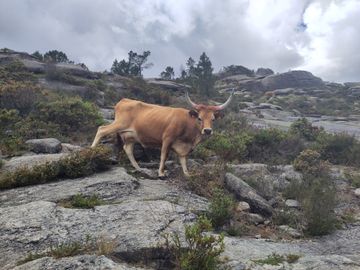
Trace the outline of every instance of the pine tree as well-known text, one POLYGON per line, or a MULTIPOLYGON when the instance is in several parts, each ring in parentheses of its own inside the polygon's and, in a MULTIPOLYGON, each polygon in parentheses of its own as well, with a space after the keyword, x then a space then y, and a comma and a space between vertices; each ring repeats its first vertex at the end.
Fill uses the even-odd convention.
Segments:
POLYGON ((167 80, 171 80, 173 79, 175 75, 173 67, 169 66, 168 65, 165 69, 165 71, 161 72, 160 76, 162 77, 160 78, 167 80))

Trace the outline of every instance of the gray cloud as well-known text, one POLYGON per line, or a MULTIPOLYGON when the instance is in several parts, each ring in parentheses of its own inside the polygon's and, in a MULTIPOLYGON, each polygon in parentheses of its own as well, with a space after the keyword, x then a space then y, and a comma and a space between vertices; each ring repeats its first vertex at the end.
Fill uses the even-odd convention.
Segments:
MULTIPOLYGON (((36 50, 43 52, 52 49, 58 49, 66 52, 69 58, 77 62, 84 62, 92 69, 101 71, 110 68, 113 60, 126 58, 129 50, 141 52, 149 49, 152 53, 149 60, 155 64, 151 69, 146 71, 145 76, 156 76, 168 65, 173 66, 177 72, 190 56, 196 59, 204 51, 208 54, 216 70, 226 65, 240 64, 253 69, 261 66, 268 67, 280 72, 298 68, 306 68, 317 75, 321 75, 328 80, 359 80, 360 62, 357 42, 360 24, 356 17, 360 10, 355 3, 351 9, 340 1, 305 0, 293 1, 284 0, 268 1, 228 0, 223 1, 207 0, 192 1, 160 0, 147 1, 133 0, 110 0, 106 1, 96 0, 69 0, 57 1, 35 0, 0 0, 0 47, 8 47, 16 50, 32 52, 36 50), (333 4, 340 10, 338 19, 323 19, 312 15, 316 10, 326 15, 333 4), (320 49, 332 64, 325 67, 316 55, 320 49), (315 19, 323 21, 324 33, 319 33, 311 27, 316 23, 315 19), (301 22, 308 27, 299 28, 301 22)), ((354 2, 358 0, 348 0, 354 2)))

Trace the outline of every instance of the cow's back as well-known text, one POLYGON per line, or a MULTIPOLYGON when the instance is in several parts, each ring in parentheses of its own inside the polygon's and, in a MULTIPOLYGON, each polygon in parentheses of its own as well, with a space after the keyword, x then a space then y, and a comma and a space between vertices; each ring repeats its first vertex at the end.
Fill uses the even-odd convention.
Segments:
POLYGON ((115 107, 115 121, 119 121, 124 129, 134 132, 133 135, 136 140, 145 146, 161 146, 164 134, 168 134, 175 137, 182 133, 186 126, 189 119, 188 111, 181 108, 174 108, 150 104, 139 101, 128 99, 122 99, 115 107))

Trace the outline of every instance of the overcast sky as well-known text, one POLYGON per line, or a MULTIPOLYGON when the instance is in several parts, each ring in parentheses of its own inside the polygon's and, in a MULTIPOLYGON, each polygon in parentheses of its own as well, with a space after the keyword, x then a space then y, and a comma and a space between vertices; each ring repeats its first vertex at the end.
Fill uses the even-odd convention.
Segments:
POLYGON ((120 60, 126 58, 129 50, 139 52, 151 50, 150 62, 154 63, 153 67, 145 72, 145 76, 157 76, 168 65, 173 66, 177 73, 191 55, 196 61, 204 50, 210 58, 216 71, 227 64, 243 65, 249 68, 268 67, 277 72, 282 72, 295 69, 305 69, 328 81, 360 81, 360 0, 147 0, 57 0, 0 0, 0 47, 33 53, 36 49, 43 53, 52 49, 57 49, 65 52, 72 61, 85 63, 90 69, 100 71, 109 70, 115 57, 120 60))

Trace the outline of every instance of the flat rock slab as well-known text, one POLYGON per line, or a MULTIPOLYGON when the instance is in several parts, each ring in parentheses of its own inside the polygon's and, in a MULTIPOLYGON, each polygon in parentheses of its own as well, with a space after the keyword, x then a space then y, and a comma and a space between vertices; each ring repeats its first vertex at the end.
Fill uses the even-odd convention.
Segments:
POLYGON ((311 240, 301 240, 276 242, 263 239, 242 239, 230 237, 225 237, 225 252, 222 254, 227 258, 232 269, 281 269, 288 270, 292 269, 303 270, 307 269, 326 270, 336 270, 340 269, 347 270, 360 270, 360 226, 354 226, 347 230, 341 230, 337 231, 333 234, 311 240), (270 268, 270 265, 261 266, 253 262, 254 260, 265 259, 274 253, 282 255, 294 254, 302 256, 295 264, 282 264, 277 268, 270 268))
POLYGON ((128 174, 124 168, 118 167, 108 171, 81 178, 60 181, 46 184, 23 187, 8 190, 0 191, 0 207, 14 206, 42 200, 43 201, 57 202, 61 200, 68 199, 79 193, 85 196, 90 196, 95 194, 103 200, 113 203, 118 203, 128 201, 149 201, 164 200, 178 204, 193 211, 198 211, 202 212, 206 210, 208 203, 206 199, 186 191, 181 190, 165 181, 161 180, 138 179, 128 174))
POLYGON ((187 220, 188 211, 183 207, 164 201, 143 201, 127 202, 119 204, 98 206, 94 209, 72 209, 60 207, 51 202, 38 201, 13 207, 0 208, 0 254, 0 269, 11 269, 20 260, 26 257, 29 252, 36 253, 42 253, 48 251, 50 247, 62 243, 74 241, 85 242, 88 236, 96 239, 105 236, 110 239, 115 239, 116 243, 115 253, 122 254, 130 253, 135 254, 145 250, 150 250, 164 242, 163 234, 174 230, 180 233, 184 230, 183 221, 187 220))
POLYGON ((179 189, 165 181, 161 180, 137 179, 130 175, 122 168, 118 167, 108 171, 87 177, 1 191, 0 196, 0 254, 4 255, 0 259, 0 269, 11 269, 20 260, 26 257, 28 253, 45 252, 52 246, 65 242, 78 241, 85 241, 88 235, 94 238, 105 236, 116 241, 117 245, 115 252, 119 258, 128 256, 140 259, 148 249, 150 253, 164 240, 163 234, 174 230, 181 234, 184 230, 184 223, 192 222, 197 216, 193 213, 205 211, 208 205, 207 200, 191 193, 179 189), (64 208, 57 204, 58 201, 65 200, 79 193, 88 196, 95 194, 100 198, 105 201, 105 205, 97 206, 93 209, 78 209, 64 208))
POLYGON ((47 257, 41 258, 13 268, 15 270, 28 270, 51 269, 66 269, 89 270, 89 269, 96 270, 144 270, 147 268, 135 267, 131 266, 127 264, 121 263, 117 263, 108 258, 104 256, 88 255, 80 255, 82 256, 67 257, 65 258, 55 259, 51 257, 47 257))

